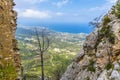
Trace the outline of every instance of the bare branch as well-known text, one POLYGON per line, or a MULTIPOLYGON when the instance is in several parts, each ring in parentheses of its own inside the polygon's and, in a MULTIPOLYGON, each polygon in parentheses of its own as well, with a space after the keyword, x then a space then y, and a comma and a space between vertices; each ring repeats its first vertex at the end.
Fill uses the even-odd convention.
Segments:
POLYGON ((35 28, 35 33, 36 33, 37 41, 38 41, 39 53, 41 59, 41 73, 42 73, 42 80, 44 80, 44 52, 46 52, 48 49, 50 44, 49 38, 47 37, 48 34, 47 34, 47 31, 45 31, 46 29, 41 29, 41 31, 40 31, 40 35, 38 33, 37 29, 35 28), (39 37, 40 36, 40 37, 39 37))
POLYGON ((50 41, 48 37, 46 37, 47 42, 46 43, 46 48, 44 48, 44 52, 47 51, 50 45, 50 41))
POLYGON ((100 24, 100 22, 102 15, 100 15, 100 16, 93 19, 93 21, 89 22, 89 25, 94 27, 95 28, 99 28, 100 24))
POLYGON ((44 28, 42 31, 41 37, 42 35, 42 47, 43 49, 41 50, 44 50, 45 45, 45 41, 44 37, 45 39, 44 28))
POLYGON ((38 43, 39 47, 39 51, 42 52, 41 42, 39 36, 37 29, 36 27, 35 29, 36 36, 38 43))

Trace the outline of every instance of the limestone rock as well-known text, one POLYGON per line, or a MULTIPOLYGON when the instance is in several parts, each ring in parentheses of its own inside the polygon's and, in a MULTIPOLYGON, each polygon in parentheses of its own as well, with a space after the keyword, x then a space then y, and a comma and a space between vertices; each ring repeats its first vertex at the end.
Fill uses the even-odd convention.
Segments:
POLYGON ((120 80, 120 72, 116 71, 118 70, 113 70, 110 77, 110 80, 120 80))
POLYGON ((119 70, 120 68, 120 66, 118 62, 114 62, 114 68, 115 70, 119 70))
POLYGON ((79 72, 80 71, 79 64, 78 64, 75 62, 73 62, 67 69, 67 70, 63 76, 60 80, 74 80, 74 79, 79 72))
POLYGON ((107 75, 107 71, 105 69, 100 75, 97 80, 108 80, 107 75))

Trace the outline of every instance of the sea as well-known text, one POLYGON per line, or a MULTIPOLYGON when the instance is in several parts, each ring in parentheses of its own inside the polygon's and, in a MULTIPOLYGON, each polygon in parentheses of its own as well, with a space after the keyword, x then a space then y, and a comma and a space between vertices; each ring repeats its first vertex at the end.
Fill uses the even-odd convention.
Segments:
POLYGON ((91 25, 90 27, 89 24, 80 24, 76 23, 78 24, 73 23, 75 24, 71 23, 57 23, 53 24, 44 24, 34 25, 36 24, 32 25, 28 25, 26 26, 33 27, 45 27, 58 32, 63 32, 72 33, 76 33, 74 34, 79 33, 87 33, 87 34, 91 33, 94 29, 91 25))
POLYGON ((89 24, 52 24, 47 27, 49 28, 56 31, 62 32, 75 33, 91 33, 93 31, 93 27, 88 25, 89 24))

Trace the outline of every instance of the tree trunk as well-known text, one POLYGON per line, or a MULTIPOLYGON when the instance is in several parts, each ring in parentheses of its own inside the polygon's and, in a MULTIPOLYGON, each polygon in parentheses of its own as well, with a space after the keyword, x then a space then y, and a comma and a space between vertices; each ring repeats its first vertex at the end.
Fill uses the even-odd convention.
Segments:
POLYGON ((42 76, 42 80, 44 80, 44 62, 43 57, 43 53, 39 54, 41 55, 41 66, 42 76))

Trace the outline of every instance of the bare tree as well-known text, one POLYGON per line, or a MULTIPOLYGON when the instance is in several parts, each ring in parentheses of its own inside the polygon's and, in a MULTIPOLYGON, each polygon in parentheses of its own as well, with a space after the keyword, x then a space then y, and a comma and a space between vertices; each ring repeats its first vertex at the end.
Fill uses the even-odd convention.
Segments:
POLYGON ((42 80, 44 80, 44 54, 48 49, 50 45, 50 39, 48 37, 48 31, 47 33, 46 29, 41 29, 43 30, 38 31, 36 27, 35 29, 35 34, 37 39, 39 51, 39 53, 41 60, 41 68, 42 76, 42 80))
POLYGON ((102 15, 100 15, 100 16, 93 19, 93 21, 89 22, 89 25, 94 27, 95 28, 99 28, 100 26, 100 22, 102 15))
POLYGON ((93 21, 89 22, 89 25, 95 27, 93 28, 98 28, 97 35, 95 35, 96 37, 96 43, 94 47, 96 53, 97 51, 97 47, 99 43, 101 36, 100 38, 100 33, 98 32, 100 32, 99 28, 101 23, 101 19, 102 15, 100 15, 100 16, 93 19, 93 21))

